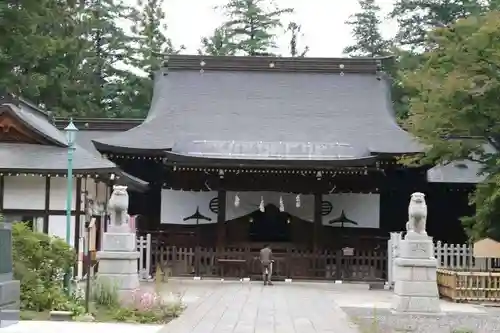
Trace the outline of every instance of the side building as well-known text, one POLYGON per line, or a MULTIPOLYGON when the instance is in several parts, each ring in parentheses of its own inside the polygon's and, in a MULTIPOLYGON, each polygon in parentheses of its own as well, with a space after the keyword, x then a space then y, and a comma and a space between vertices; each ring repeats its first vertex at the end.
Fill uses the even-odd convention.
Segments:
MULTIPOLYGON (((36 230, 66 239, 67 168, 68 164, 68 144, 64 133, 57 128, 49 113, 41 110, 29 102, 3 93, 0 97, 0 212, 5 222, 27 222, 36 230)), ((122 172, 113 162, 101 157, 84 135, 77 139, 73 156, 73 187, 71 213, 70 245, 74 246, 79 252, 83 251, 83 239, 85 215, 85 202, 92 201, 94 209, 99 221, 103 221, 105 204, 109 196, 110 186, 117 182, 130 185, 132 189, 144 190, 148 184, 122 172), (81 146, 80 141, 84 142, 88 149, 81 146)), ((97 239, 104 228, 96 228, 94 232, 97 239)), ((65 119, 63 128, 70 122, 65 119)))

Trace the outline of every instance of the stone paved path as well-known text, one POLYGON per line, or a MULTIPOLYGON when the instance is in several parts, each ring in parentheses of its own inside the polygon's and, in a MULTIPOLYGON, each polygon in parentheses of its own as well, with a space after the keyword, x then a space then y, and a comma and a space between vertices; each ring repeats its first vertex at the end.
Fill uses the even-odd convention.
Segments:
POLYGON ((317 288, 313 285, 309 286, 286 284, 279 284, 269 287, 265 287, 257 283, 222 283, 210 285, 210 291, 196 302, 191 304, 179 318, 165 326, 159 333, 359 333, 357 327, 349 321, 345 314, 328 295, 329 291, 322 288, 317 288))

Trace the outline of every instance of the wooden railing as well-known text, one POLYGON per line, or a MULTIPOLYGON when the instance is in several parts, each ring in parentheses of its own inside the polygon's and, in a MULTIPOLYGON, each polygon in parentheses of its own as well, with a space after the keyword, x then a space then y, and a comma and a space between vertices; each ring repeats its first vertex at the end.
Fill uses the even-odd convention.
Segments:
MULTIPOLYGON (((359 250, 350 248, 333 251, 314 251, 290 249, 274 254, 273 276, 278 279, 294 278, 299 279, 361 280, 366 281, 385 281, 387 277, 387 252, 383 250, 359 250)), ((183 248, 171 246, 161 246, 157 245, 152 247, 152 271, 161 266, 163 271, 175 276, 182 276, 189 275, 210 277, 221 276, 222 262, 232 261, 219 259, 231 259, 235 262, 244 262, 242 265, 224 268, 224 275, 235 277, 261 277, 261 270, 259 259, 259 252, 248 248, 230 248, 218 249, 197 247, 191 248, 183 248)))
POLYGON ((444 297, 456 302, 500 302, 500 270, 480 271, 471 271, 447 269, 437 269, 437 280, 440 296, 444 297))

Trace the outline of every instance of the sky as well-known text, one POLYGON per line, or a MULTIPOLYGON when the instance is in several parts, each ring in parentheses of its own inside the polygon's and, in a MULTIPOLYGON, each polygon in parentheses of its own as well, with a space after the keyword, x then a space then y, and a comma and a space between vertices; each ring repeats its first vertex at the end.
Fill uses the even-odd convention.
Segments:
MULTIPOLYGON (((334 57, 342 55, 342 49, 352 43, 350 27, 344 23, 353 14, 359 10, 357 0, 274 0, 279 7, 290 7, 295 9, 295 14, 290 18, 302 26, 303 37, 301 44, 309 46, 310 50, 307 56, 318 57, 334 57)), ((177 46, 182 44, 186 47, 185 54, 196 54, 199 47, 201 37, 211 35, 214 29, 222 23, 224 17, 213 7, 226 3, 226 0, 165 0, 164 8, 167 17, 166 22, 168 26, 168 35, 177 46)), ((385 37, 392 37, 396 31, 396 25, 392 22, 384 21, 381 30, 385 37)), ((389 12, 395 0, 377 0, 378 4, 381 8, 384 16, 389 12)), ((284 55, 288 54, 288 41, 285 37, 278 40, 279 49, 275 53, 284 55)), ((127 0, 134 4, 136 0, 127 0)))

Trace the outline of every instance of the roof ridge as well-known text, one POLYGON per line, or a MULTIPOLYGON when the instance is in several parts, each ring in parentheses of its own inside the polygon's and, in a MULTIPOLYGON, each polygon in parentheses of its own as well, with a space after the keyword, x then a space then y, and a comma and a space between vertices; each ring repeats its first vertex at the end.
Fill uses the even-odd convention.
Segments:
POLYGON ((18 97, 18 99, 20 103, 41 114, 47 118, 49 122, 52 112, 41 109, 40 107, 36 105, 32 102, 22 97, 18 97))
POLYGON ((286 72, 331 73, 368 73, 375 74, 382 71, 382 66, 384 61, 393 57, 367 58, 362 57, 350 58, 331 58, 289 57, 261 56, 214 56, 192 55, 171 55, 166 57, 163 66, 164 70, 198 70, 202 72, 206 70, 251 71, 286 72))

